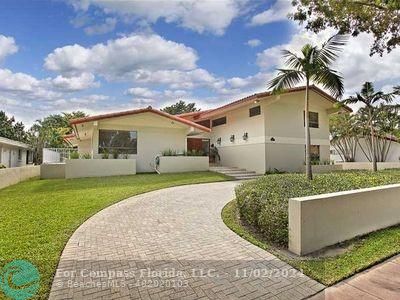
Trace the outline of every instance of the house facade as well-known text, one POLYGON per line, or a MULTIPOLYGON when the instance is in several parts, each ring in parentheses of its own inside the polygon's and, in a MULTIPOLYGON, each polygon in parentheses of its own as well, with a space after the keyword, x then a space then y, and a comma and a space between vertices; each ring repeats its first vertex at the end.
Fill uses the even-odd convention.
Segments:
POLYGON ((17 141, 2 137, 0 137, 0 164, 1 164, 8 168, 25 166, 29 163, 32 163, 32 153, 28 150, 31 148, 27 144, 17 141))
MULTIPOLYGON (((305 160, 304 106, 305 88, 300 86, 279 95, 273 95, 268 92, 255 94, 214 109, 175 116, 150 108, 96 116, 73 120, 70 122, 74 129, 74 137, 69 137, 78 147, 79 154, 87 153, 93 158, 101 158, 103 154, 115 150, 137 160, 137 172, 149 172, 154 170, 153 166, 155 157, 168 149, 176 151, 201 151, 207 154, 211 145, 217 146, 221 160, 220 165, 243 168, 261 174, 275 170, 298 172, 303 169, 305 160)), ((330 161, 329 115, 338 111, 336 107, 337 101, 313 85, 310 89, 310 119, 312 150, 312 159, 318 161, 330 161)), ((341 108, 350 111, 348 107, 341 108)))

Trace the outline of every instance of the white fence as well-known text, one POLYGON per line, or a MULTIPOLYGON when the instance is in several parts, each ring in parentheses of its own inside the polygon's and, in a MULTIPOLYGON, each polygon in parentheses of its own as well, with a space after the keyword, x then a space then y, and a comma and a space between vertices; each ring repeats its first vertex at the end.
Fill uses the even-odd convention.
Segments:
POLYGON ((304 255, 321 249, 328 246, 380 229, 400 223, 400 200, 399 196, 400 190, 400 184, 335 193, 312 196, 300 198, 294 198, 289 200, 289 250, 294 253, 300 255, 304 255))
POLYGON ((70 158, 70 156, 71 152, 76 151, 72 148, 44 148, 43 151, 43 163, 60 163, 65 162, 65 160, 70 158))

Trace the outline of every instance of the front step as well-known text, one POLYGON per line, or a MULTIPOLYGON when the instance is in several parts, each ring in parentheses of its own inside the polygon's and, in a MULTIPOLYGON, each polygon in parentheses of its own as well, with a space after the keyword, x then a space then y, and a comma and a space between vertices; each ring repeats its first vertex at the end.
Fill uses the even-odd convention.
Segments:
POLYGON ((209 168, 211 172, 212 171, 226 175, 232 177, 237 180, 246 180, 255 179, 261 176, 261 175, 253 171, 248 171, 245 169, 233 167, 216 166, 212 166, 209 168))

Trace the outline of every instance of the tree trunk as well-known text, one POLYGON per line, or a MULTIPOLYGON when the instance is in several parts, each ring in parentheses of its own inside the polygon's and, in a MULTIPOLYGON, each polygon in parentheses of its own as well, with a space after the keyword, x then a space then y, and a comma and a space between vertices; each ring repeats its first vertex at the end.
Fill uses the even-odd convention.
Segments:
POLYGON ((307 179, 312 180, 313 178, 312 168, 311 161, 311 140, 310 136, 309 119, 309 81, 308 78, 306 83, 305 100, 305 133, 306 153, 306 173, 307 179))
POLYGON ((376 153, 376 142, 374 129, 373 124, 373 120, 371 108, 369 108, 370 123, 371 135, 372 153, 373 171, 376 172, 378 171, 376 153))

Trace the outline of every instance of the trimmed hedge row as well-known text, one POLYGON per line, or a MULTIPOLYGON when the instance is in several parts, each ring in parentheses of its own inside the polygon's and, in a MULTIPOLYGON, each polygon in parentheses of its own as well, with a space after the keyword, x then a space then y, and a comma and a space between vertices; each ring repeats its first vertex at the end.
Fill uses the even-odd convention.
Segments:
POLYGON ((303 174, 288 174, 270 175, 264 176, 256 180, 243 183, 236 188, 236 198, 241 218, 245 222, 252 225, 264 235, 266 239, 275 244, 281 246, 287 246, 288 242, 288 202, 289 198, 315 195, 370 187, 391 184, 400 182, 400 170, 388 170, 375 173, 364 171, 340 172, 326 174, 316 175, 314 181, 308 181, 303 174))

